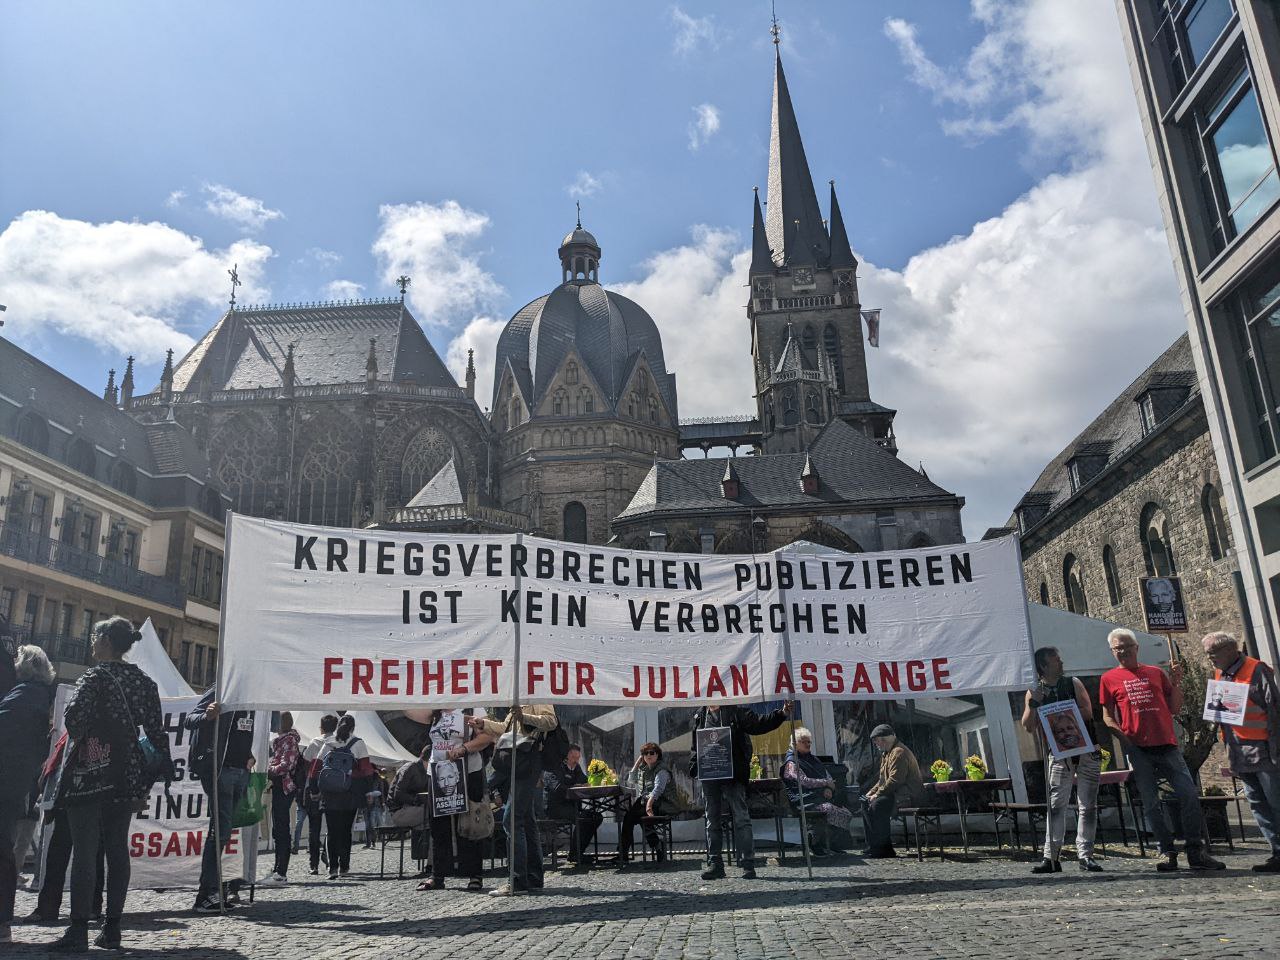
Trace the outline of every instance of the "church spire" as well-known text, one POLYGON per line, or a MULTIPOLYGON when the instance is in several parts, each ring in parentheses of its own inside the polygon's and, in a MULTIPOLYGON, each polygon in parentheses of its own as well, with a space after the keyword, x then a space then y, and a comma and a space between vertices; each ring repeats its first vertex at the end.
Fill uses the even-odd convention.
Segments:
POLYGON ((121 400, 122 406, 126 409, 130 409, 132 406, 134 387, 134 378, 133 374, 134 360, 134 356, 128 356, 126 367, 121 383, 121 400))
POLYGON ((834 269, 856 269, 857 261, 853 254, 837 199, 835 181, 830 180, 830 266, 834 269))
POLYGON ((749 274, 753 276, 767 273, 772 274, 774 268, 760 202, 758 188, 754 188, 754 202, 752 258, 749 274))
POLYGON ((113 367, 109 372, 108 380, 103 395, 103 400, 115 405, 118 401, 118 397, 115 379, 115 370, 113 367))
POLYGON ((829 255, 829 240, 823 223, 779 53, 775 57, 775 79, 773 95, 766 225, 768 242, 774 262, 779 266, 797 263, 817 264, 826 262, 829 255))

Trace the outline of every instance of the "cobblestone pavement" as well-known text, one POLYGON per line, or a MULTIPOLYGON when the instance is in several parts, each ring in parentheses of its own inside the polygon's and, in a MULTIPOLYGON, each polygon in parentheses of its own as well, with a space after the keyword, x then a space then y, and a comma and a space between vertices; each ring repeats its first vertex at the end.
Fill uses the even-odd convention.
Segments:
MULTIPOLYGON (((357 851, 351 877, 334 881, 309 876, 296 859, 290 886, 258 890, 257 903, 243 906, 224 918, 193 915, 190 892, 132 891, 125 920, 126 946, 133 954, 172 958, 306 960, 387 960, 574 957, 619 960, 699 958, 995 957, 1271 958, 1280 954, 1280 876, 1251 873, 1248 866, 1263 859, 1262 846, 1255 841, 1227 856, 1227 872, 1156 874, 1152 860, 1113 851, 1103 874, 1083 874, 1069 861, 1060 875, 1029 876, 1030 860, 999 857, 968 862, 864 861, 847 858, 817 861, 812 882, 797 858, 759 868, 759 880, 743 881, 732 867, 728 881, 702 882, 694 855, 664 866, 571 873, 549 871, 544 892, 501 900, 456 889, 420 894, 411 879, 377 880, 377 852, 357 851)), ((14 927, 15 944, 0 954, 16 957, 44 956, 58 928, 14 927)), ((34 896, 19 892, 18 916, 31 912, 34 896)), ((485 879, 493 887, 501 878, 494 872, 485 879)))

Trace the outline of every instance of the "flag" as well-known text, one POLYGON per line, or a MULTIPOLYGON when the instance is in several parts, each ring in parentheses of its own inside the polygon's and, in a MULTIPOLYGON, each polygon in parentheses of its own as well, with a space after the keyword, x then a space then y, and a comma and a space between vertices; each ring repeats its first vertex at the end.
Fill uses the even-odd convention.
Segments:
POLYGON ((861 311, 861 315, 867 326, 867 335, 870 346, 878 348, 879 344, 879 329, 881 308, 861 311))

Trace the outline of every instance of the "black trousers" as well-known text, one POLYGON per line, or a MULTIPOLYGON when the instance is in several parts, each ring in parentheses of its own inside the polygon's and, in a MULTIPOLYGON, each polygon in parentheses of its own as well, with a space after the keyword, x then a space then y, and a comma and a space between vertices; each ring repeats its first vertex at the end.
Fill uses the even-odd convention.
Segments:
MULTIPOLYGON (((37 911, 43 918, 54 919, 58 917, 62 904, 67 871, 71 861, 72 849, 72 836, 65 809, 56 809, 46 854, 41 888, 38 896, 37 911)), ((105 849, 100 848, 96 870, 96 888, 93 903, 93 915, 101 915, 105 882, 105 849)))
POLYGON ((321 841, 322 825, 325 818, 318 798, 312 797, 305 800, 308 822, 308 849, 310 868, 312 872, 317 871, 321 862, 322 846, 321 841))
POLYGON ((295 794, 286 792, 279 782, 272 782, 272 795, 271 807, 272 815, 272 835, 275 848, 275 863, 274 872, 283 877, 287 875, 292 849, 292 830, 293 824, 292 807, 295 794))
POLYGON ((352 833, 356 810, 350 810, 326 810, 324 815, 328 833, 327 847, 330 873, 349 871, 352 842, 352 833))
POLYGON ((129 832, 135 802, 127 800, 108 800, 69 806, 67 814, 72 836, 71 918, 75 921, 87 921, 91 919, 95 891, 96 869, 100 851, 105 851, 106 869, 106 900, 104 916, 109 920, 117 920, 121 917, 128 889, 131 869, 129 845, 129 832))
POLYGON ((481 844, 459 836, 454 828, 456 818, 451 816, 430 817, 430 831, 432 839, 431 870, 433 879, 441 883, 446 877, 455 875, 467 878, 479 878, 482 874, 481 844))
POLYGON ((892 817, 895 807, 895 799, 891 797, 878 796, 864 807, 863 815, 867 842, 867 852, 871 855, 891 855, 894 851, 891 838, 892 817))
MULTIPOLYGON (((638 798, 628 806, 621 825, 619 840, 619 852, 622 858, 626 859, 632 846, 634 829, 646 815, 646 804, 644 800, 638 798)), ((650 848, 656 851, 660 849, 660 836, 654 828, 650 827, 644 831, 644 837, 650 848)))

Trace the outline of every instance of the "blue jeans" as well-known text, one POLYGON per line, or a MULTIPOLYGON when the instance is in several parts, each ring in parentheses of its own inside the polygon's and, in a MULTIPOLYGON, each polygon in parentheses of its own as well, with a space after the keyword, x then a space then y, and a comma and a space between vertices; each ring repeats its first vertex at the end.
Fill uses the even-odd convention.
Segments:
POLYGON ((734 836, 739 865, 745 869, 754 867, 754 852, 751 822, 747 806, 745 785, 735 780, 702 781, 705 804, 705 824, 708 848, 708 863, 713 865, 722 863, 722 818, 726 801, 734 823, 734 836))
POLYGON ((198 894, 198 899, 218 895, 220 880, 220 854, 231 836, 233 812, 247 792, 249 781, 248 769, 223 767, 218 776, 218 836, 215 843, 213 836, 213 811, 211 789, 213 784, 202 780, 201 785, 210 801, 210 824, 205 838, 198 894))
POLYGON ((539 831, 535 815, 535 801, 540 792, 536 786, 539 771, 535 771, 530 775, 520 777, 515 781, 514 804, 509 790, 502 815, 503 828, 509 838, 514 836, 514 856, 513 860, 515 885, 517 889, 542 888, 544 881, 544 873, 539 831))
POLYGON ((1236 775, 1242 782, 1253 814, 1264 839, 1270 844, 1273 856, 1280 857, 1280 771, 1267 771, 1263 772, 1241 773, 1236 775))
POLYGON ((1129 759, 1142 800, 1144 815, 1148 829, 1156 838, 1159 851, 1162 855, 1176 853, 1173 834, 1157 791, 1157 779, 1161 777, 1167 780, 1178 802, 1184 840, 1188 852, 1202 849, 1204 829, 1198 790, 1177 746, 1141 747, 1133 744, 1128 751, 1129 759))

